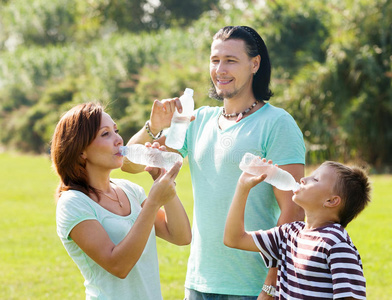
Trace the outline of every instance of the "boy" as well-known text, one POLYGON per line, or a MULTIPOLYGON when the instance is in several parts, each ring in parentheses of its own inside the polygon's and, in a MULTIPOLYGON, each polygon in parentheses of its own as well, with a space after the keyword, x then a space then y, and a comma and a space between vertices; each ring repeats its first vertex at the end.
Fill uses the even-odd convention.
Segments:
MULTIPOLYGON (((351 168, 335 162, 329 162, 324 163, 308 177, 300 179, 301 186, 294 194, 292 198, 295 203, 304 209, 306 217, 305 223, 299 221, 282 225, 271 229, 247 232, 244 227, 244 216, 246 201, 251 189, 266 178, 265 174, 254 176, 244 172, 239 179, 234 197, 229 211, 225 228, 224 241, 225 245, 234 248, 251 251, 259 251, 267 267, 278 267, 278 277, 275 295, 275 299, 366 299, 366 282, 363 274, 361 258, 345 229, 348 223, 360 213, 370 201, 370 183, 368 178, 362 170, 355 167, 351 168)), ((274 291, 268 290, 262 289, 272 296, 274 291)))

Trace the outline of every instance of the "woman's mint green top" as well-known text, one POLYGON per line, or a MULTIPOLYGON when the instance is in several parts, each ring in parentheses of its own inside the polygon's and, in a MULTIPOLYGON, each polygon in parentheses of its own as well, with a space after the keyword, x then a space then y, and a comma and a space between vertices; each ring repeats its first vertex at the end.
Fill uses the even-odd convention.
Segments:
POLYGON ((111 180, 124 191, 128 198, 131 206, 131 214, 127 216, 119 216, 107 210, 91 199, 83 193, 74 190, 70 190, 63 193, 58 201, 56 214, 57 232, 65 248, 70 256, 78 266, 85 280, 84 284, 86 288, 86 299, 98 299, 102 300, 110 299, 119 300, 123 299, 146 300, 157 300, 162 299, 161 293, 156 245, 155 230, 152 230, 144 251, 139 260, 125 279, 121 279, 111 274, 104 269, 83 252, 75 242, 71 239, 69 235, 74 226, 86 220, 96 220, 101 224, 108 234, 114 244, 118 244, 129 232, 136 220, 141 210, 141 203, 145 200, 146 196, 143 188, 126 180, 116 179, 111 180))

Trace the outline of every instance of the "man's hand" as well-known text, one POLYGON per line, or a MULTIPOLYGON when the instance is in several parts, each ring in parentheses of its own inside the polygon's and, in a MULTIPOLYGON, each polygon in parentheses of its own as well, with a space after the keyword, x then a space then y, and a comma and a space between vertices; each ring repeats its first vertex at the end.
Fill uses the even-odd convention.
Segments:
POLYGON ((150 128, 154 135, 155 134, 166 128, 170 127, 172 117, 177 107, 178 112, 181 113, 182 111, 182 106, 180 101, 178 97, 175 98, 159 100, 154 100, 150 117, 150 128))

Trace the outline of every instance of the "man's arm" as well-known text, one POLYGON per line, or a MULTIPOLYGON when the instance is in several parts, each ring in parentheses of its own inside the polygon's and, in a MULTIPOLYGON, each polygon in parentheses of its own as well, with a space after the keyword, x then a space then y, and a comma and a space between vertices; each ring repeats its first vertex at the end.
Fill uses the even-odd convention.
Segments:
MULTIPOLYGON (((157 139, 154 138, 164 129, 170 127, 172 117, 176 107, 179 112, 183 111, 180 103, 179 98, 173 98, 171 99, 166 99, 161 101, 157 100, 154 101, 151 112, 150 119, 147 124, 128 141, 127 145, 136 144, 144 144, 148 142, 152 143, 155 141, 161 145, 165 145, 165 139, 164 135, 157 139)), ((131 163, 128 159, 124 157, 124 161, 121 169, 126 172, 133 173, 138 173, 144 171, 145 166, 137 164, 131 163)), ((177 151, 172 149, 167 148, 167 150, 172 151, 177 151)))
MULTIPOLYGON (((274 193, 281 211, 281 213, 277 223, 278 226, 295 221, 303 221, 305 216, 303 209, 296 204, 292 201, 293 193, 292 191, 283 191, 278 189, 274 187, 274 193)), ((305 168, 303 164, 292 164, 288 165, 283 165, 278 167, 288 172, 295 178, 296 182, 299 182, 302 177, 304 177, 304 170, 305 168)))

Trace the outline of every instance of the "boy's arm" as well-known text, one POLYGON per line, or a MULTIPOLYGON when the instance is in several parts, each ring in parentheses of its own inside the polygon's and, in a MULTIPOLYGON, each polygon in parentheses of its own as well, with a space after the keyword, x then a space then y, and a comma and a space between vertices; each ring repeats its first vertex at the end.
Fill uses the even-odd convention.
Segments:
MULTIPOLYGON (((277 223, 277 226, 281 225, 295 221, 304 221, 304 212, 302 208, 295 204, 292 200, 292 195, 293 195, 291 191, 282 191, 274 187, 273 186, 275 196, 277 200, 279 206, 281 210, 281 213, 277 223)), ((304 165, 300 164, 293 164, 287 165, 278 166, 282 169, 292 174, 297 183, 304 175, 304 165)), ((264 283, 268 286, 270 285, 275 286, 277 278, 277 268, 270 268, 264 283)))
POLYGON ((247 198, 252 187, 253 187, 265 179, 266 175, 256 176, 243 172, 239 179, 232 203, 230 207, 226 222, 224 236, 224 244, 229 247, 244 250, 259 252, 258 248, 254 242, 251 233, 245 231, 244 224, 244 215, 247 198))

